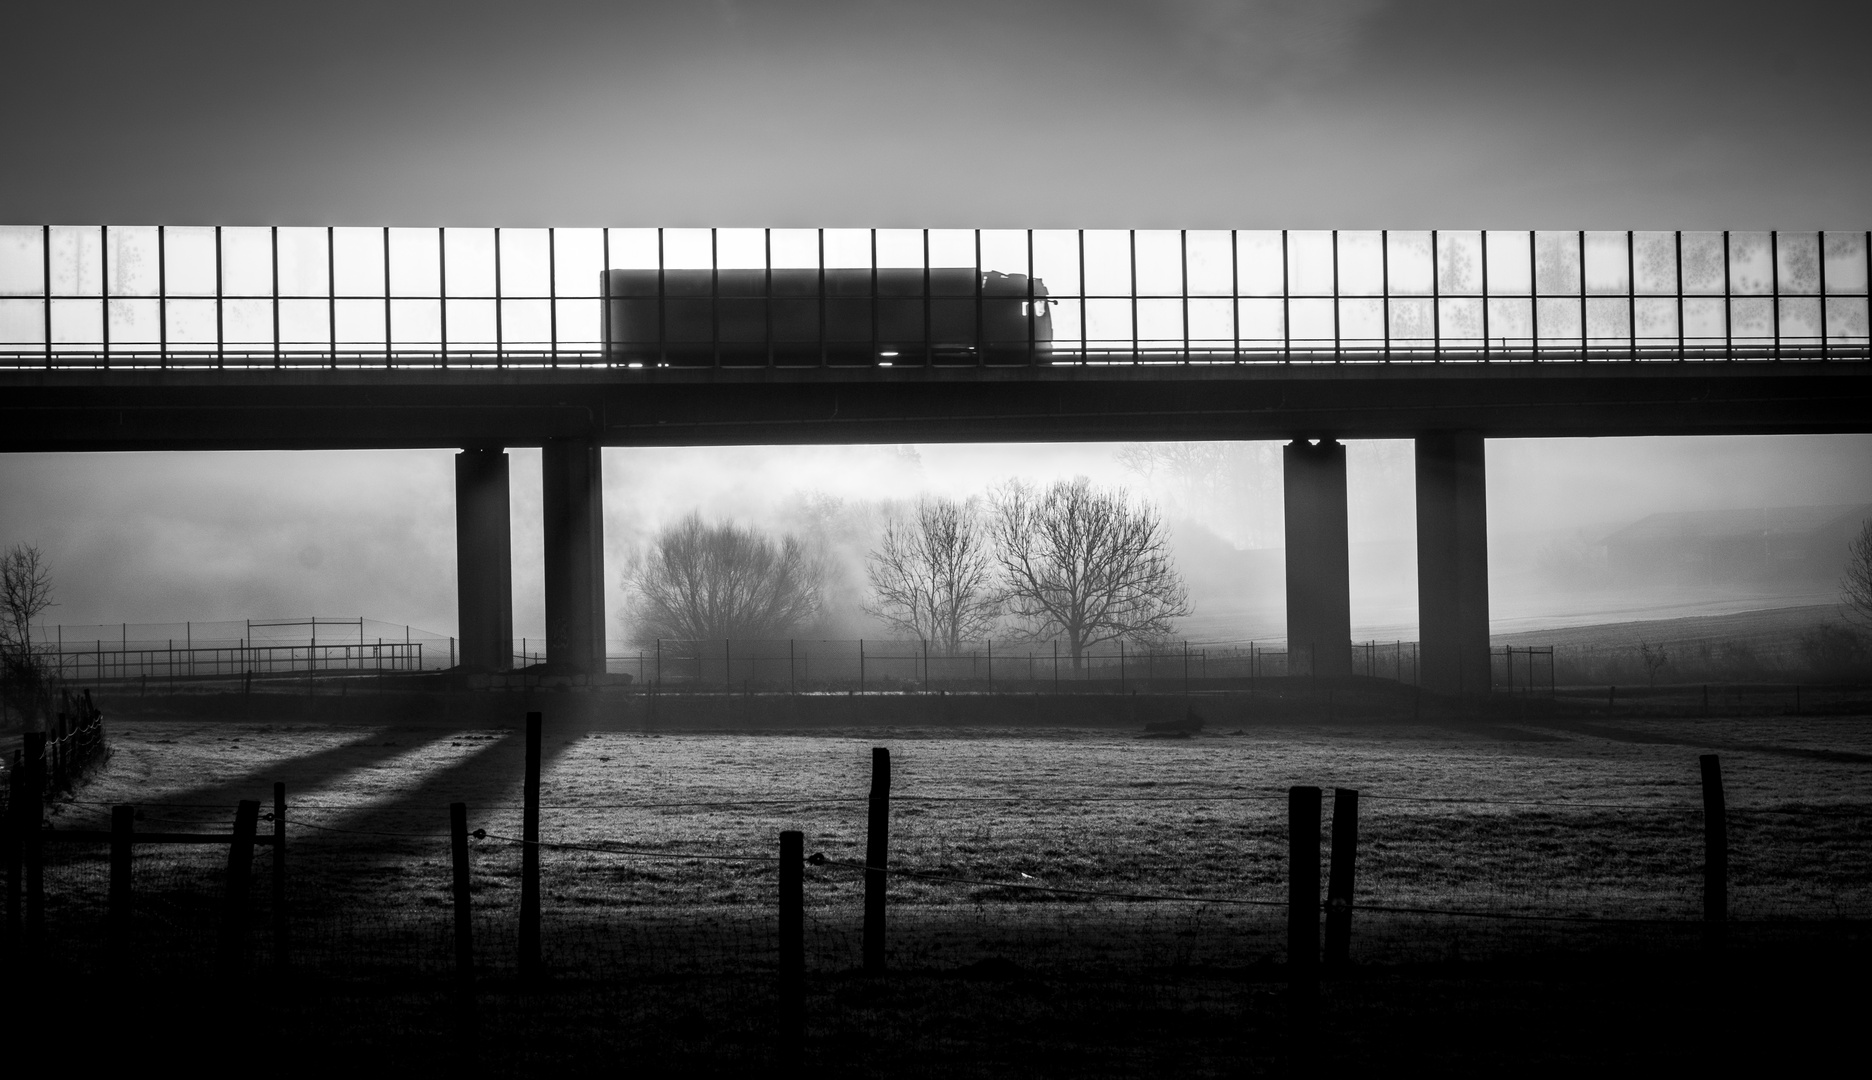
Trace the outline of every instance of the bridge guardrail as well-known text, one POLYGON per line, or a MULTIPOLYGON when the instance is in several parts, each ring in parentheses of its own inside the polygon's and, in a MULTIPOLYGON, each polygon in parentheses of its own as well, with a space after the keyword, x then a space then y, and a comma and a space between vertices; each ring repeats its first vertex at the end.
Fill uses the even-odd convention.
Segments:
POLYGON ((1872 236, 1865 232, 1035 230, 525 229, 0 225, 0 368, 363 368, 721 366, 1021 366, 1049 364, 1322 362, 1420 360, 1868 360, 1867 279, 1872 276, 1872 236), (616 273, 635 274, 639 326, 629 343, 609 324, 607 291, 616 273), (937 334, 927 282, 974 281, 975 297, 947 295, 937 334), (1018 313, 989 310, 1013 280, 1025 282, 1018 313), (794 297, 774 285, 816 275, 822 288, 794 297), (772 322, 781 309, 809 320, 777 336, 772 322), (924 293, 896 295, 921 271, 924 293), (881 320, 909 342, 879 338, 881 320))

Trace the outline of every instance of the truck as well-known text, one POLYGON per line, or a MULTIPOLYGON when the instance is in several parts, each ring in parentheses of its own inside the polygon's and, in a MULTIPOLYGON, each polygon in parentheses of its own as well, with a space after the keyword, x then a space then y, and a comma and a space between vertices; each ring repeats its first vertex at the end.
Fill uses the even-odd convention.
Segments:
POLYGON ((968 364, 1045 362, 1053 340, 1050 304, 1043 280, 1024 274, 946 267, 940 268, 612 269, 601 275, 607 354, 613 363, 670 366, 968 364))

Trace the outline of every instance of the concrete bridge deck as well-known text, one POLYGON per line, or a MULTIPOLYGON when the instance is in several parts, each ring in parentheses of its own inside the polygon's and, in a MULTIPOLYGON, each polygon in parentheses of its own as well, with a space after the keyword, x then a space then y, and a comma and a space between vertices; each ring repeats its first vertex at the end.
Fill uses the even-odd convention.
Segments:
POLYGON ((924 442, 1407 438, 1434 431, 1466 431, 1490 438, 1835 433, 1872 431, 1872 364, 1838 358, 1729 361, 1574 360, 1545 356, 1444 362, 1052 363, 1030 367, 629 368, 625 367, 273 368, 0 369, 0 450, 221 450, 518 446, 574 437, 612 446, 924 442))

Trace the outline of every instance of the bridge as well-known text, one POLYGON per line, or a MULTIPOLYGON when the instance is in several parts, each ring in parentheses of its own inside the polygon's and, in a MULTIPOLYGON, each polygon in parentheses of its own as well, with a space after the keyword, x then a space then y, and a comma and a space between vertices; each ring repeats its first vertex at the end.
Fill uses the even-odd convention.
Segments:
POLYGON ((455 447, 460 628, 467 667, 504 667, 512 634, 507 446, 543 446, 548 657, 575 678, 604 670, 601 446, 983 441, 1284 439, 1289 647, 1331 676, 1350 672, 1344 438, 1415 439, 1422 671, 1426 686, 1467 694, 1488 689, 1484 441, 1492 437, 1840 433, 1872 431, 1868 301, 1872 240, 1867 232, 1771 232, 319 228, 0 226, 0 448, 6 451, 455 447))

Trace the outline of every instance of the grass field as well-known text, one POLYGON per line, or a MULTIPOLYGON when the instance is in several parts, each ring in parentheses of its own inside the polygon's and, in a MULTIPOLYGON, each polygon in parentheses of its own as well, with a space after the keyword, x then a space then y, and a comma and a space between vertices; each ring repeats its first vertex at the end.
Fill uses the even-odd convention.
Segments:
MULTIPOLYGON (((268 1013, 270 1023, 316 1027, 380 1049, 450 1041, 447 803, 467 801, 475 842, 477 934, 488 992, 483 1015, 503 1070, 530 1071, 544 1059, 518 1047, 547 1029, 585 1053, 619 1045, 677 1071, 740 1072, 767 1052, 777 831, 797 827, 829 862, 807 867, 815 1055, 851 1046, 853 1074, 865 1074, 896 1046, 919 1048, 931 1076, 979 1059, 1052 1075, 1137 1075, 1168 1061, 1195 1075, 1280 1067, 1278 973, 1283 956, 1287 786, 1300 783, 1360 790, 1359 903, 1444 912, 1358 914, 1352 944, 1359 975, 1328 991, 1349 1027, 1346 1055, 1418 1036, 1404 1020, 1433 998, 1453 1009, 1505 1009, 1524 1020, 1597 986, 1573 1011, 1605 1012, 1608 970, 1684 971, 1698 953, 1703 828, 1696 755, 1721 753, 1729 797, 1736 947, 1765 962, 1855 948, 1872 915, 1872 720, 1863 715, 1636 719, 1561 712, 1509 719, 1259 720, 1224 711, 1197 738, 1161 740, 1124 727, 905 727, 647 732, 601 721, 557 721, 547 694, 542 833, 544 852, 545 950, 558 1006, 512 991, 522 747, 517 725, 361 724, 158 718, 115 720, 111 762, 52 817, 57 828, 100 827, 111 803, 136 803, 143 828, 226 828, 238 798, 269 799, 273 780, 287 783, 295 967, 326 990, 268 1013), (871 748, 893 754, 892 866, 934 876, 892 879, 889 984, 857 977, 861 876, 839 863, 861 858, 871 748), (1152 1028, 1148 1061, 1120 1051, 1113 1026, 1152 1028), (1632 922, 1523 920, 1482 916, 1583 916, 1632 922)), ((199 847, 137 857, 139 977, 210 972, 224 851, 199 847)), ((105 854, 57 846, 47 875, 49 941, 73 972, 94 969, 102 924, 105 854)), ((254 935, 255 977, 269 969, 267 936, 254 935)), ((1547 1058, 1565 1062, 1585 1051, 1556 1037, 1547 1058)))

